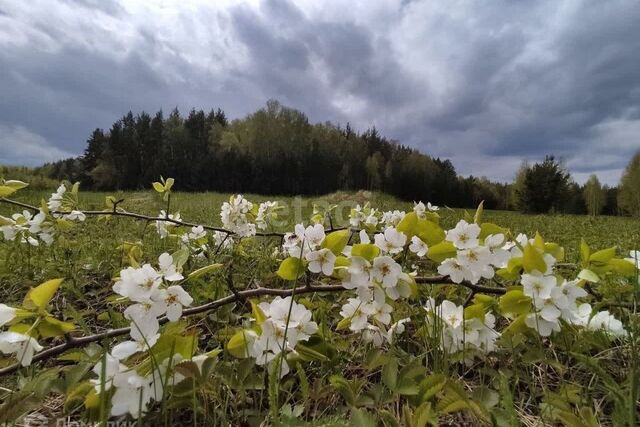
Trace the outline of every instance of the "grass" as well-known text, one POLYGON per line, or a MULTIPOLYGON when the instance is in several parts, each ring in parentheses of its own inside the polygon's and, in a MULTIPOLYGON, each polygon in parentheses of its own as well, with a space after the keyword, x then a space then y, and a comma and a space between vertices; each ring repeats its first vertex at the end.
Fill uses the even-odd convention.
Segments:
MULTIPOLYGON (((64 288, 54 301, 54 312, 67 319, 73 319, 86 334, 128 324, 110 302, 112 280, 126 264, 126 258, 117 248, 127 242, 141 242, 145 261, 152 261, 163 251, 174 251, 175 245, 159 238, 151 224, 126 218, 97 219, 89 218, 85 224, 76 226, 50 247, 32 247, 15 243, 0 243, 0 303, 20 302, 28 288, 53 277, 66 277, 64 288)), ((337 354, 327 365, 310 364, 306 369, 305 387, 301 393, 302 380, 292 375, 280 385, 280 404, 304 404, 304 418, 315 421, 312 425, 338 425, 346 419, 340 398, 328 384, 330 375, 342 375, 360 391, 380 381, 379 366, 372 365, 371 352, 353 349, 363 347, 335 332, 335 315, 340 309, 336 299, 313 295, 301 300, 313 308, 315 320, 324 325, 337 354)), ((572 388, 554 389, 563 375, 569 385, 596 382, 594 374, 581 368, 564 371, 563 364, 574 363, 561 351, 586 345, 567 336, 562 348, 534 348, 518 353, 503 355, 507 361, 524 363, 520 369, 506 364, 507 370, 494 366, 476 366, 477 372, 443 363, 445 374, 459 378, 469 384, 481 384, 501 391, 501 400, 513 400, 522 416, 521 423, 533 425, 539 421, 537 403, 561 393, 579 393, 572 388), (510 384, 499 384, 505 371, 510 384), (554 363, 541 364, 542 354, 554 363)), ((640 227, 637 220, 623 217, 594 217, 567 215, 531 215, 502 211, 484 211, 484 220, 508 227, 515 234, 521 232, 532 235, 538 230, 544 237, 565 247, 567 262, 577 262, 580 239, 584 238, 594 250, 617 245, 622 253, 640 248, 640 227)), ((198 399, 207 410, 198 414, 198 421, 218 425, 242 424, 257 425, 268 404, 265 373, 250 365, 237 363, 224 353, 215 369, 219 374, 198 399)), ((346 225, 349 210, 357 204, 368 203, 382 210, 410 210, 413 204, 379 193, 341 193, 309 198, 245 195, 254 203, 271 199, 283 202, 285 221, 274 231, 288 231, 297 222, 307 222, 313 211, 313 204, 337 205, 333 216, 336 226, 346 225)), ((279 239, 264 239, 254 244, 239 247, 247 255, 234 264, 233 278, 239 289, 257 281, 275 281, 276 260, 269 256, 278 243, 279 239)), ((229 194, 211 193, 174 193, 171 198, 171 212, 179 211, 185 221, 220 226, 219 209, 229 194)), ((156 216, 167 204, 150 191, 118 193, 81 192, 79 205, 86 210, 103 210, 106 195, 125 200, 119 206, 130 211, 156 216)), ((231 332, 230 325, 237 325, 248 307, 231 307, 201 318, 199 322, 203 330, 199 346, 204 351, 223 346, 231 332)), ((227 292, 224 274, 219 274, 189 289, 198 304, 227 292)), ((625 376, 626 350, 604 348, 597 358, 614 378, 621 379, 625 376)), ((35 205, 50 196, 50 191, 20 191, 14 199, 35 205)), ((451 228, 464 214, 463 210, 442 207, 440 212, 444 228, 451 228)), ((401 402, 374 390, 371 394, 373 405, 391 410, 401 402)), ((407 341, 402 345, 418 356, 434 360, 425 343, 407 341)), ((188 423, 189 416, 176 409, 168 419, 188 423)), ((420 304, 396 315, 423 316, 420 304)), ((456 288, 443 287, 434 291, 454 299, 456 288)), ((602 391, 595 388, 579 392, 587 397, 603 397, 602 391)), ((0 215, 8 215, 18 209, 0 203, 0 215)), ((226 259, 222 259, 196 261, 189 269, 226 259)), ((163 414, 155 423, 167 425, 167 414, 163 414)), ((463 423, 459 415, 452 416, 450 424, 463 423)), ((392 355, 406 362, 407 354, 402 352, 392 355)), ((5 377, 1 385, 11 387, 5 377)), ((399 405, 393 415, 403 413, 399 405)), ((0 365, 9 364, 9 360, 0 360, 0 365)), ((290 425, 303 425, 296 420, 290 425)))

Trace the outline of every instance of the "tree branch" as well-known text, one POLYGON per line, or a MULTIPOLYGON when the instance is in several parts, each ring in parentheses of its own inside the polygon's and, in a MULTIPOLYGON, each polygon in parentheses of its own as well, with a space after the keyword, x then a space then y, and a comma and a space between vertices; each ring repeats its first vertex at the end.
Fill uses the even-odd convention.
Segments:
MULTIPOLYGON (((189 308, 183 310, 183 316, 187 317, 207 312, 232 303, 254 297, 265 296, 278 296, 285 297, 290 296, 294 293, 293 289, 258 288, 236 291, 229 295, 202 305, 189 308)), ((64 343, 47 349, 34 355, 32 362, 44 360, 57 356, 73 348, 81 347, 90 343, 125 335, 130 332, 130 327, 114 329, 101 333, 79 337, 67 335, 64 343)), ((505 289, 479 286, 464 282, 460 284, 453 283, 448 276, 434 276, 432 277, 416 277, 416 282, 422 284, 452 284, 467 287, 473 291, 499 294, 504 293, 505 289)), ((330 285, 311 285, 297 288, 294 294, 323 293, 349 291, 340 284, 332 284, 330 285)), ((4 368, 0 369, 0 377, 14 372, 20 368, 20 364, 15 364, 4 368)), ((165 324, 168 320, 165 316, 159 319, 160 324, 165 324)))
MULTIPOLYGON (((125 217, 149 221, 157 221, 168 222, 180 226, 188 227, 201 226, 206 230, 223 232, 229 235, 235 235, 236 233, 221 227, 187 222, 173 219, 166 217, 155 217, 127 211, 123 209, 117 209, 114 205, 114 210, 94 211, 79 211, 88 216, 116 216, 125 217)), ((0 198, 0 202, 9 204, 32 210, 37 212, 41 209, 33 205, 28 204, 5 198, 0 198)), ((275 237, 284 238, 285 233, 281 232, 256 232, 255 236, 262 237, 275 237)), ((331 227, 324 232, 330 232, 348 229, 345 227, 341 227, 335 228, 331 227)), ((71 212, 59 211, 50 211, 54 215, 63 215, 68 214, 71 212)))

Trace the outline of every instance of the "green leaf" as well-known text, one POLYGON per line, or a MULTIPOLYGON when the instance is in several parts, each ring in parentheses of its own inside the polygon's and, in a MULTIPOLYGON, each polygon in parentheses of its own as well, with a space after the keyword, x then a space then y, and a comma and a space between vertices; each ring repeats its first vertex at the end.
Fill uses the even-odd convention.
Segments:
POLYGON ((51 316, 46 316, 43 321, 39 323, 37 328, 40 335, 44 338, 48 338, 57 336, 61 336, 65 334, 74 330, 75 326, 73 323, 61 321, 51 316))
POLYGON ((91 391, 95 392, 94 385, 88 381, 84 381, 77 384, 68 392, 64 404, 64 408, 65 412, 69 412, 74 406, 79 404, 84 403, 85 399, 91 391))
POLYGON ((436 396, 436 394, 442 390, 447 382, 447 377, 443 374, 438 373, 427 376, 420 384, 422 396, 422 401, 425 402, 436 396))
POLYGON ((544 249, 545 253, 548 253, 552 255, 556 260, 556 261, 560 262, 564 261, 565 257, 565 249, 556 243, 553 243, 549 242, 544 244, 544 249))
POLYGON ((479 236, 480 239, 485 239, 488 235, 506 234, 507 230, 493 223, 483 223, 479 226, 481 230, 479 236))
POLYGON ((398 363, 397 359, 393 358, 389 359, 382 369, 382 381, 390 390, 394 391, 396 387, 397 383, 398 371, 398 363))
POLYGON ((30 289, 25 297, 23 305, 27 308, 36 308, 44 310, 57 291, 64 279, 61 278, 57 279, 53 279, 45 282, 34 288, 30 289))
POLYGON ((598 251, 592 254, 589 258, 589 263, 599 263, 604 264, 608 263, 611 259, 615 257, 616 251, 616 246, 598 251))
POLYGON ((584 239, 581 239, 580 248, 580 254, 581 262, 583 267, 587 267, 589 262, 590 254, 590 249, 584 239))
POLYGON ((377 427, 378 424, 374 416, 363 409, 356 409, 352 409, 352 413, 350 421, 350 425, 353 427, 377 427))
POLYGON ((430 247, 427 253, 428 258, 434 261, 439 263, 445 260, 445 259, 455 257, 457 254, 457 250, 451 242, 445 240, 435 245, 430 247))
POLYGON ((350 230, 340 230, 329 233, 325 238, 321 246, 330 250, 336 256, 340 255, 347 244, 349 240, 351 234, 350 230))
POLYGON ((216 264, 211 264, 200 268, 196 270, 195 270, 188 275, 188 280, 190 280, 198 278, 210 273, 218 270, 224 266, 224 264, 218 263, 214 263, 216 264))
POLYGON ((473 222, 479 225, 481 221, 484 209, 483 207, 484 205, 484 201, 485 200, 481 201, 477 208, 476 212, 474 216, 474 220, 473 222))
POLYGON ((485 307, 481 304, 474 304, 469 306, 464 309, 464 315, 465 319, 471 319, 475 318, 480 320, 484 323, 485 315, 485 307))
POLYGON ((231 337, 227 343, 226 350, 232 355, 237 358, 245 358, 249 357, 248 352, 248 347, 247 334, 254 333, 254 331, 248 330, 240 330, 231 337))
POLYGON ((351 256, 359 256, 366 259, 366 260, 371 261, 380 254, 380 249, 374 244, 353 244, 352 249, 351 256))
POLYGON ((310 361, 320 361, 324 362, 330 360, 327 356, 315 350, 304 344, 298 343, 295 348, 296 352, 300 355, 303 360, 310 361))
POLYGON ((496 298, 493 297, 488 295, 482 294, 475 294, 473 298, 473 302, 477 305, 481 305, 485 310, 490 309, 495 306, 497 302, 496 298))
POLYGON ((635 261, 631 262, 625 259, 614 258, 609 261, 608 265, 612 271, 614 271, 622 275, 629 277, 636 277, 636 272, 635 261))
POLYGON ((350 327, 351 323, 351 317, 346 317, 348 318, 344 318, 339 321, 336 327, 336 330, 342 330, 347 329, 350 327))
POLYGON ((356 394, 352 388, 350 382, 344 378, 338 375, 332 375, 329 379, 330 384, 339 392, 347 404, 351 406, 355 405, 357 399, 356 394))
POLYGON ((414 212, 408 212, 403 218, 396 227, 397 231, 404 233, 407 237, 409 241, 413 236, 417 234, 416 232, 416 228, 418 221, 418 215, 414 212))
POLYGON ((29 184, 22 181, 16 180, 6 180, 3 184, 3 186, 6 186, 12 188, 17 191, 26 187, 30 185, 29 184))
POLYGON ((169 192, 172 188, 174 184, 174 178, 167 178, 164 185, 164 191, 165 191, 169 192))
POLYGON ((441 242, 445 239, 445 232, 440 226, 433 222, 426 219, 418 219, 415 229, 415 234, 430 247, 437 244, 441 242))
POLYGON ((302 260, 297 257, 288 257, 281 263, 277 272, 278 276, 285 280, 292 281, 297 279, 305 273, 305 267, 302 260))
POLYGON ((598 283, 600 280, 599 276, 594 272, 588 269, 582 269, 578 275, 577 277, 582 280, 583 280, 594 283, 598 283))
POLYGON ((178 250, 171 254, 173 260, 173 264, 174 264, 177 270, 180 270, 188 260, 190 255, 189 250, 186 246, 183 246, 182 248, 178 250))
POLYGON ((470 408, 469 399, 464 389, 457 384, 449 381, 446 385, 443 398, 437 403, 436 408, 440 413, 444 414, 459 411, 470 408))
POLYGON ((258 325, 260 325, 265 321, 267 317, 266 316, 260 307, 259 307, 257 302, 251 299, 250 303, 252 308, 252 314, 258 325))
POLYGON ((524 295, 523 291, 519 289, 512 289, 499 298, 499 307, 502 313, 509 313, 517 315, 521 315, 529 312, 531 308, 531 300, 528 296, 524 295))
POLYGON ((523 263, 524 268, 527 273, 531 273, 537 271, 544 274, 547 270, 547 266, 544 260, 542 253, 535 247, 528 243, 524 248, 523 263))
POLYGON ((159 193, 163 193, 165 190, 164 185, 159 182, 153 182, 152 185, 154 190, 159 193))
POLYGON ((4 185, 0 185, 0 197, 6 197, 12 194, 17 191, 17 189, 4 185))

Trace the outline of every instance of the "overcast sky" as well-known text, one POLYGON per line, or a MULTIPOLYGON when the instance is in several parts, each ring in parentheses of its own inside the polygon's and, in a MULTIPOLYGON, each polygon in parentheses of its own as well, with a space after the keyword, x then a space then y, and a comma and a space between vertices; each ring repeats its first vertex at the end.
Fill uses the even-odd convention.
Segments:
POLYGON ((640 1, 353 1, 214 1, 0 0, 0 163, 35 165, 81 153, 91 129, 108 126, 127 112, 220 107, 233 119, 258 109, 271 97, 307 113, 313 122, 331 120, 362 130, 374 124, 385 135, 432 155, 451 159, 459 172, 509 181, 523 158, 534 162, 551 153, 561 157, 578 182, 595 172, 605 183, 616 184, 625 165, 640 146, 640 1))

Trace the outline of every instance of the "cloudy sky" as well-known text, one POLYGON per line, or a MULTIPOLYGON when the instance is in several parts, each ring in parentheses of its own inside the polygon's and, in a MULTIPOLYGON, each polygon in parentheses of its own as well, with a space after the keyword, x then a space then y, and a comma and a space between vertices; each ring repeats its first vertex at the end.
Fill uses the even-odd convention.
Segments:
POLYGON ((306 112, 312 121, 333 120, 362 130, 374 124, 387 136, 434 156, 450 158, 460 173, 482 175, 499 180, 510 180, 522 159, 537 161, 549 153, 562 157, 578 182, 596 172, 604 182, 615 184, 632 154, 640 148, 640 1, 369 1, 217 1, 0 0, 0 163, 33 165, 81 153, 91 129, 105 127, 127 112, 222 107, 232 119, 260 108, 270 97, 306 112))

